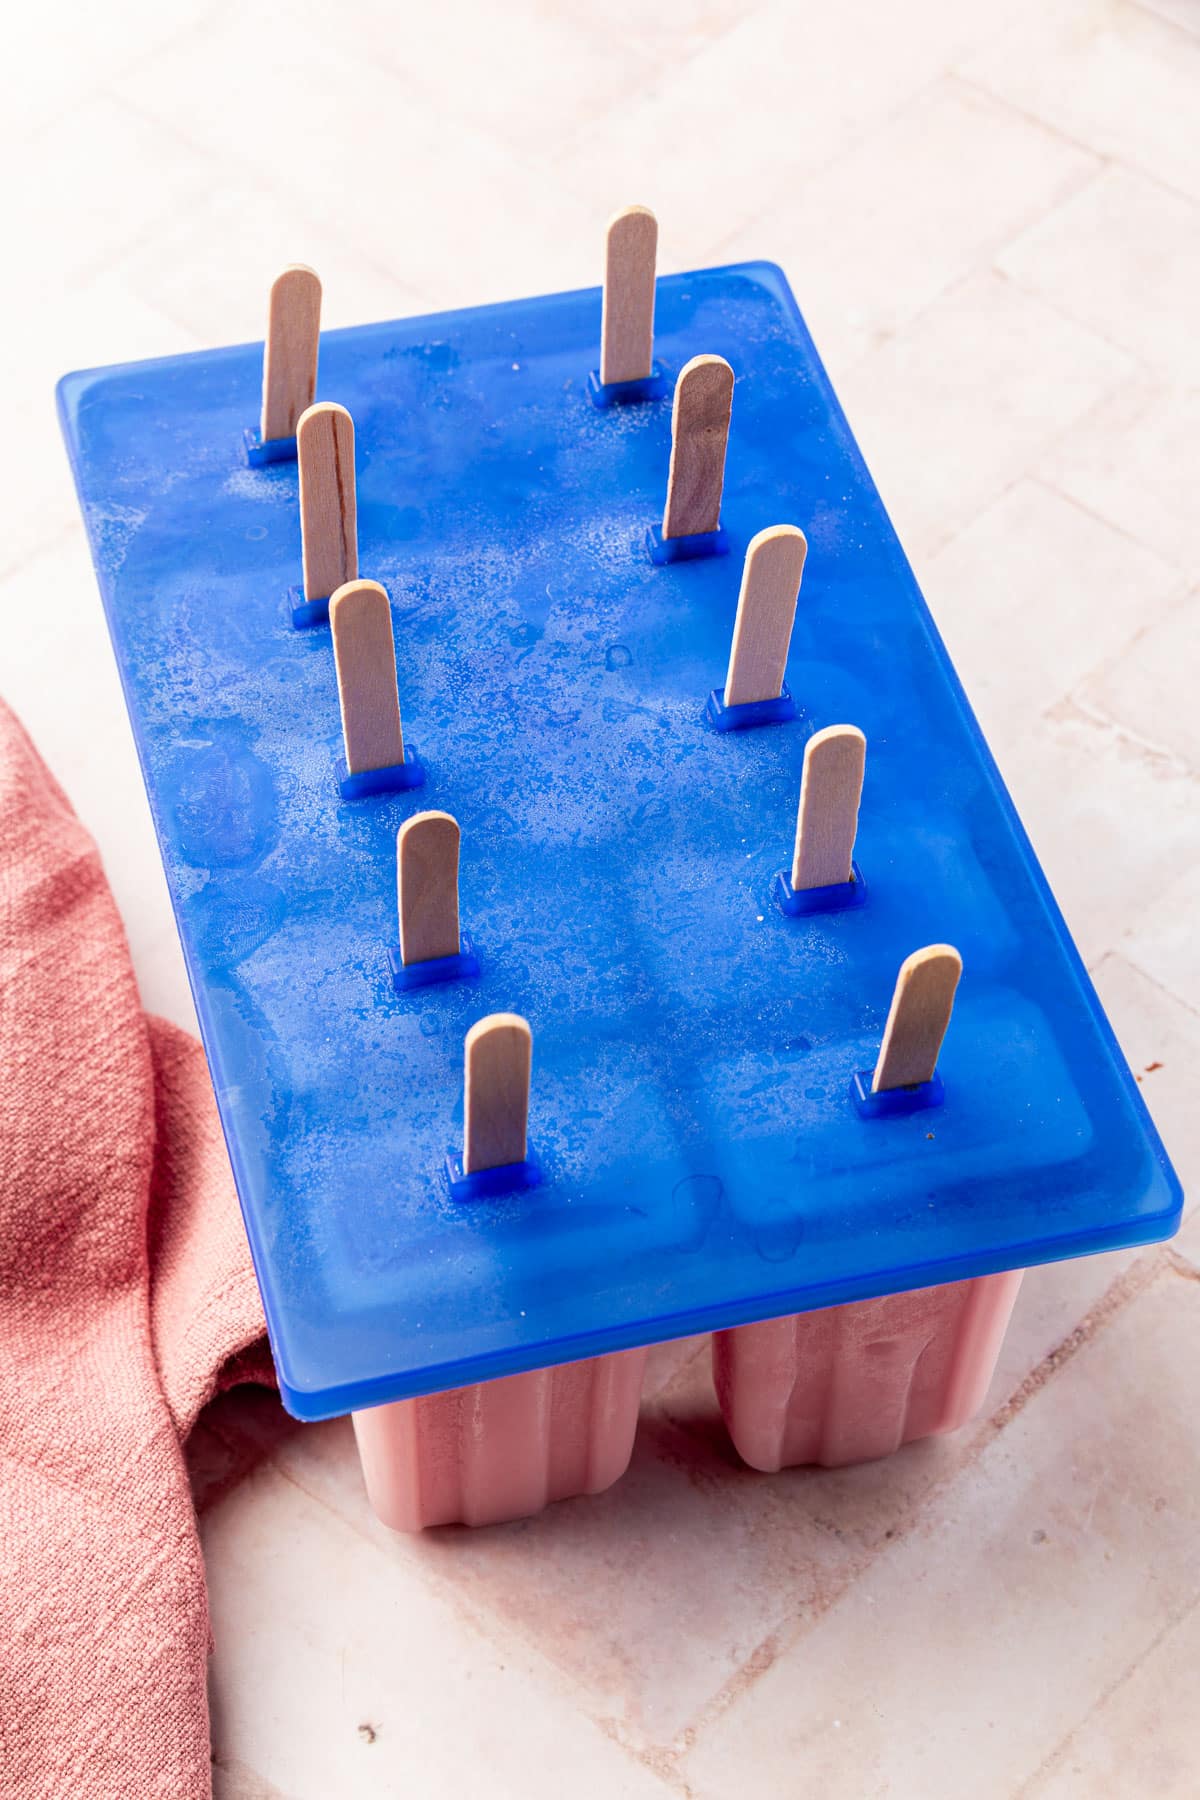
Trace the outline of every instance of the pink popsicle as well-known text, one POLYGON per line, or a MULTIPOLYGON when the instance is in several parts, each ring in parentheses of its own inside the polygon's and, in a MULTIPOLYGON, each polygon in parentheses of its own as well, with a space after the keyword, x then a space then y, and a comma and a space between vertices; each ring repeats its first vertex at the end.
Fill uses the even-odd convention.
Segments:
POLYGON ((368 1495, 379 1519, 394 1530, 413 1531, 448 1523, 495 1524, 532 1515, 554 1500, 603 1491, 624 1473, 632 1453, 647 1349, 636 1349, 361 1411, 353 1419, 368 1495))
POLYGON ((1011 1271, 952 1284, 897 1294, 746 1326, 713 1335, 714 1380, 725 1421, 738 1452, 749 1465, 766 1472, 809 1462, 832 1467, 884 1457, 909 1440, 953 1431, 968 1420, 983 1402, 1023 1272, 1011 1271))

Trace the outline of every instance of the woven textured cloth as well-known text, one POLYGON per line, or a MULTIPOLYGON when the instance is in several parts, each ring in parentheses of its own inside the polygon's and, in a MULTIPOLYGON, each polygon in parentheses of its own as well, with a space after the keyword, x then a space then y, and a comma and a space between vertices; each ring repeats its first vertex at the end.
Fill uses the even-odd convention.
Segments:
POLYGON ((181 1445, 206 1400, 235 1379, 271 1379, 261 1309, 202 1051, 188 1035, 142 1012, 122 928, 94 846, 13 715, 0 704, 0 1457, 0 1792, 6 1800, 141 1800, 141 1796, 188 1800, 211 1793, 206 1674, 209 1633, 203 1565, 181 1445))

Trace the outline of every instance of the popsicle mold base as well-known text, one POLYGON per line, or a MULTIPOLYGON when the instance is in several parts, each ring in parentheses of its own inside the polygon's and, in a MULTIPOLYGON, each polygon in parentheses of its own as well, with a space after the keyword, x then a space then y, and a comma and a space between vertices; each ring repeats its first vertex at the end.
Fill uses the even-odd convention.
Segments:
POLYGON ((628 1466, 635 1436, 647 1350, 639 1348, 355 1412, 353 1422, 369 1500, 380 1521, 394 1530, 410 1532, 444 1524, 491 1525, 528 1517, 556 1500, 601 1492, 618 1480, 628 1466))
POLYGON ((968 1421, 983 1403, 1022 1277, 1017 1270, 743 1326, 713 1334, 713 1374, 720 1407, 737 1452, 750 1466, 766 1472, 803 1464, 837 1467, 886 1457, 906 1442, 953 1431, 968 1421))
MULTIPOLYGON (((1023 1273, 1012 1271, 739 1327, 714 1334, 712 1354, 716 1394, 733 1443, 745 1463, 766 1473, 805 1463, 836 1467, 883 1458, 908 1441, 954 1431, 972 1418, 984 1400, 1023 1273)), ((368 1496, 382 1523, 408 1533, 444 1524, 492 1525, 529 1517, 556 1500, 600 1492, 619 1480, 631 1460, 647 1350, 636 1349, 358 1411, 353 1420, 368 1496)))

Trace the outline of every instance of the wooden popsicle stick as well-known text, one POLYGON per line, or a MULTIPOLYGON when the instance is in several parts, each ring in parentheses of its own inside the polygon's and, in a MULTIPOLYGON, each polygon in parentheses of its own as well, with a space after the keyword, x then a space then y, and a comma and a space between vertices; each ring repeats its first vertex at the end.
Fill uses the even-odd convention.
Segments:
POLYGON ((794 526, 777 525, 758 532, 747 546, 724 692, 724 705, 729 706, 776 698, 781 694, 807 546, 804 533, 794 526))
POLYGON ((675 388, 672 421, 672 447, 662 537, 670 538, 716 531, 719 527, 727 439, 730 421, 734 378, 731 366, 720 356, 702 355, 692 358, 680 372, 675 388))
POLYGON ((353 420, 345 407, 324 401, 308 408, 300 417, 296 429, 303 560, 304 600, 322 599, 358 576, 358 562, 353 420))
POLYGON ((864 774, 866 742, 863 732, 852 725, 836 725, 820 730, 810 739, 805 749, 791 878, 792 889, 796 891, 849 882, 852 878, 852 860, 864 774))
POLYGON ((397 841, 397 870, 400 952, 404 965, 460 955, 459 897, 458 889, 460 829, 456 820, 447 812, 431 810, 414 815, 400 826, 397 841))
POLYGON ((260 435, 263 442, 294 437, 301 414, 313 404, 316 383, 322 290, 319 278, 311 268, 297 263, 285 269, 271 286, 264 351, 263 386, 260 435))
POLYGON ((532 1051, 532 1029, 522 1017, 509 1013, 495 1013, 480 1020, 469 1029, 465 1041, 465 1101, 463 1174, 525 1161, 527 1145, 527 1121, 532 1051))
POLYGON ((872 1093, 931 1081, 950 1017, 962 966, 960 954, 952 946, 941 944, 926 947, 911 954, 901 965, 872 1081, 872 1093))
POLYGON ((607 225, 600 370, 601 385, 649 378, 652 369, 657 235, 657 222, 654 213, 642 206, 630 206, 614 214, 607 225))
POLYGON ((350 774, 400 765, 405 759, 389 598, 383 586, 371 580, 353 580, 339 587, 331 598, 329 611, 337 678, 347 767, 350 774))

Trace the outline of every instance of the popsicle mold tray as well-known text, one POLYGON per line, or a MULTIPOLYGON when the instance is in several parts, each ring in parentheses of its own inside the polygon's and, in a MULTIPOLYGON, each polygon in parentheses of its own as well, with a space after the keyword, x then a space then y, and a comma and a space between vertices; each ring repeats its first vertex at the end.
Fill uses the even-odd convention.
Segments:
POLYGON ((59 389, 64 422, 288 1407, 311 1419, 723 1328, 1163 1237, 1178 1224, 1178 1188, 779 270, 755 263, 659 280, 655 353, 668 375, 666 397, 600 408, 588 396, 601 322, 595 290, 324 334, 318 394, 347 406, 356 421, 360 568, 391 594, 404 722, 427 773, 423 790, 343 800, 336 685, 328 628, 295 629, 287 592, 300 580, 296 465, 246 466, 242 435, 257 415, 262 348, 250 346, 68 376, 59 389), (810 541, 787 677, 796 717, 745 731, 715 730, 705 704, 724 676, 744 547, 764 525, 800 524, 810 541), (524 1190, 463 1200, 450 1193, 445 1163, 462 1142, 462 1044, 470 1024, 497 1009, 523 1013, 535 1033, 529 1145, 543 1179, 524 1190), (775 874, 788 866, 804 745, 817 728, 848 721, 867 734, 867 767, 857 847, 866 904, 790 917, 776 904, 775 874), (729 554, 656 564, 646 534, 661 517, 670 441, 670 381, 696 352, 724 355, 737 373, 722 518, 729 554), (450 810, 462 825, 461 917, 481 967, 477 978, 394 991, 396 828, 428 807, 450 810), (851 1083, 874 1062, 899 962, 935 940, 957 945, 965 970, 939 1066, 945 1101, 938 1109, 862 1116, 851 1083))

